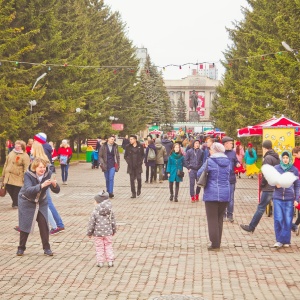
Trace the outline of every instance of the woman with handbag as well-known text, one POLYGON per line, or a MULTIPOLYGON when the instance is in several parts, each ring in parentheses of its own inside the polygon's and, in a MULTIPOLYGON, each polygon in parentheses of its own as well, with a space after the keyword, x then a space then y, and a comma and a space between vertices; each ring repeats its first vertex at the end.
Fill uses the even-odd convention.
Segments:
POLYGON ((184 156, 182 155, 181 146, 177 143, 175 143, 172 150, 168 160, 167 168, 167 172, 168 176, 170 193, 170 199, 168 200, 178 202, 179 185, 183 180, 184 173, 183 170, 184 156), (173 187, 175 181, 175 196, 174 193, 173 187))
POLYGON ((62 142, 58 151, 59 160, 60 162, 63 185, 67 185, 68 173, 69 165, 72 155, 72 150, 68 144, 67 140, 63 139, 62 142))
POLYGON ((6 158, 6 161, 2 171, 3 183, 5 186, 5 188, 12 200, 12 208, 18 208, 18 195, 20 190, 23 185, 24 181, 24 174, 28 168, 30 161, 29 157, 25 151, 26 147, 26 143, 18 139, 15 143, 14 149, 10 152, 6 158))
POLYGON ((212 244, 208 248, 209 251, 219 251, 221 242, 223 226, 223 216, 230 199, 230 180, 231 162, 225 154, 225 148, 222 144, 214 142, 210 148, 210 157, 202 166, 196 175, 203 177, 201 173, 206 172, 207 176, 206 181, 202 180, 204 183, 204 189, 203 200, 205 203, 207 218, 209 237, 212 244))

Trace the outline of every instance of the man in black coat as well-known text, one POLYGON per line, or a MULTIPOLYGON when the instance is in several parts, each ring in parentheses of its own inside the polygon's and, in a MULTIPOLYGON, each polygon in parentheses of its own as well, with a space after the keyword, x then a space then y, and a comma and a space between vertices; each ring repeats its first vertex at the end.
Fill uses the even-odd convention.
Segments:
POLYGON ((129 141, 130 143, 126 146, 125 151, 124 158, 128 164, 127 173, 130 174, 130 178, 131 190, 132 194, 131 198, 135 198, 141 194, 141 186, 142 188, 141 178, 142 168, 144 156, 144 151, 143 147, 137 140, 137 136, 133 135, 130 135, 129 141), (136 193, 135 183, 135 179, 137 179, 138 186, 137 187, 137 191, 136 193))
MULTIPOLYGON (((268 204, 269 204, 272 198, 275 186, 270 186, 262 174, 262 180, 260 185, 261 191, 260 203, 258 204, 257 209, 249 225, 243 224, 239 226, 244 230, 248 232, 252 232, 253 233, 260 220, 264 213, 268 204)), ((263 161, 262 165, 267 164, 274 166, 279 164, 280 160, 278 155, 272 148, 272 141, 268 140, 266 140, 262 143, 263 153, 263 161)))

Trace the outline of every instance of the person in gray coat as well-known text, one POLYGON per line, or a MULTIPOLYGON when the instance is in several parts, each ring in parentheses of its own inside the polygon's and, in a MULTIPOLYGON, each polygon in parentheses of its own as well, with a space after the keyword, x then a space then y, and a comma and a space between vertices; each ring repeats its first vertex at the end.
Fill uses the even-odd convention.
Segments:
POLYGON ((112 210, 112 204, 109 199, 109 193, 104 191, 101 193, 99 193, 94 197, 95 201, 95 207, 92 213, 88 224, 87 235, 90 239, 94 235, 94 241, 96 249, 96 258, 98 267, 103 267, 106 259, 108 262, 108 266, 113 267, 114 255, 112 244, 112 237, 116 232, 116 223, 113 211, 112 210))
POLYGON ((49 188, 55 193, 59 193, 60 188, 55 179, 51 177, 52 173, 49 169, 46 161, 40 158, 36 158, 29 167, 24 176, 24 184, 19 193, 18 200, 19 227, 20 231, 20 240, 17 255, 21 257, 26 249, 26 244, 29 233, 33 233, 36 220, 38 223, 39 229, 45 255, 52 256, 53 254, 50 248, 49 239, 48 214, 48 204, 46 192, 49 188))
POLYGON ((157 177, 157 171, 159 175, 159 182, 162 183, 163 181, 163 172, 164 162, 164 158, 167 154, 165 147, 161 144, 161 141, 158 137, 155 141, 156 155, 156 165, 155 170, 154 181, 156 181, 157 177))

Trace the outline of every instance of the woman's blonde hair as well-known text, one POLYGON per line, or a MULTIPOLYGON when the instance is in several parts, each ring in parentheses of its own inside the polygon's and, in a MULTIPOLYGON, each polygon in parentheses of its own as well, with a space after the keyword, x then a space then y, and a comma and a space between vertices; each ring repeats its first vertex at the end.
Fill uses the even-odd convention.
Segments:
POLYGON ((32 145, 32 154, 35 158, 39 158, 47 162, 48 165, 50 163, 49 160, 44 151, 42 144, 38 143, 40 142, 34 141, 32 145))
POLYGON ((46 168, 48 164, 48 160, 49 159, 45 160, 42 158, 38 157, 36 158, 35 158, 31 164, 31 169, 32 171, 36 171, 36 168, 42 163, 46 168))

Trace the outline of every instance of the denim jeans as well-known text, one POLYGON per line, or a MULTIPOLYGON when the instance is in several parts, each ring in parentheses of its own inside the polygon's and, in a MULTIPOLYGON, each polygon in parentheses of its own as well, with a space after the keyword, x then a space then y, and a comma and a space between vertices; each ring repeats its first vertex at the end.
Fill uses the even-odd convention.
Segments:
POLYGON ((235 183, 230 183, 230 201, 229 201, 226 209, 225 214, 224 216, 228 218, 233 218, 234 206, 234 197, 235 187, 235 183))
POLYGON ((52 213, 50 209, 49 208, 48 206, 48 220, 50 224, 51 228, 56 229, 57 227, 57 226, 52 213))
POLYGON ((114 184, 115 168, 113 167, 108 170, 104 172, 105 177, 106 181, 106 188, 108 193, 112 194, 113 192, 114 184))
POLYGON ((58 227, 63 228, 64 228, 64 225, 62 220, 54 205, 50 194, 50 190, 48 189, 47 188, 46 195, 48 203, 48 206, 50 210, 51 211, 55 221, 58 227))
POLYGON ((262 191, 261 193, 260 202, 257 207, 257 209, 249 225, 249 229, 254 230, 260 221, 265 211, 267 206, 270 202, 273 196, 273 191, 262 191))
POLYGON ((66 182, 68 178, 68 172, 69 164, 65 164, 67 165, 59 165, 61 166, 62 180, 64 182, 66 182))
POLYGON ((195 195, 199 195, 200 193, 200 187, 196 186, 196 192, 195 189, 195 184, 197 181, 197 170, 192 170, 191 168, 189 172, 188 175, 189 173, 190 187, 190 196, 193 197, 195 195))
POLYGON ((281 243, 284 244, 290 244, 291 240, 291 232, 292 222, 294 211, 294 201, 292 200, 283 200, 273 199, 274 215, 274 227, 275 231, 276 241, 281 243))

